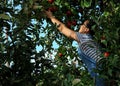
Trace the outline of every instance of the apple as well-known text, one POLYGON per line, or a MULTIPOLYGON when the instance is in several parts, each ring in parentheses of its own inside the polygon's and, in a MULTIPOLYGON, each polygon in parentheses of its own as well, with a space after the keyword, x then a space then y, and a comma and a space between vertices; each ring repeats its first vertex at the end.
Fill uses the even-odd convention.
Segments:
POLYGON ((50 7, 49 6, 48 11, 54 12, 57 11, 57 7, 53 6, 54 7, 50 7))
POLYGON ((69 10, 66 12, 67 16, 71 16, 72 14, 73 13, 69 10))
POLYGON ((101 40, 105 40, 105 36, 103 36, 102 35, 101 40))
POLYGON ((64 55, 61 53, 58 54, 60 58, 61 57, 64 55))
POLYGON ((54 6, 52 7, 54 12, 58 10, 56 6, 54 6))
POLYGON ((70 28, 72 24, 72 22, 71 21, 67 21, 67 27, 69 27, 70 28))
POLYGON ((104 52, 104 57, 107 57, 111 54, 109 52, 104 52))
POLYGON ((51 8, 50 6, 47 10, 52 12, 53 10, 52 6, 51 8))
POLYGON ((71 23, 71 24, 75 26, 77 23, 74 19, 71 23))
POLYGON ((48 1, 51 5, 54 1, 55 0, 48 0, 48 1))

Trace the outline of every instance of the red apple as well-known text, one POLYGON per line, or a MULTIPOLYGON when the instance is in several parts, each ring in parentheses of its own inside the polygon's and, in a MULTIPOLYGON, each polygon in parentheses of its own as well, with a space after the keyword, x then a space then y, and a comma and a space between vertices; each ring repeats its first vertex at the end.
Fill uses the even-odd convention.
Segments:
POLYGON ((57 12, 57 7, 55 6, 53 6, 54 13, 56 10, 57 12))
POLYGON ((64 55, 61 53, 58 54, 60 58, 61 57, 64 55))
POLYGON ((75 26, 77 23, 74 19, 71 23, 71 24, 75 26))
POLYGON ((72 24, 71 21, 67 21, 67 27, 69 27, 70 28, 72 24))
POLYGON ((55 0, 48 0, 48 1, 51 5, 54 1, 55 0))
POLYGON ((50 7, 49 6, 48 11, 52 11, 51 12, 54 10, 52 9, 54 8, 50 7))
POLYGON ((104 57, 107 57, 111 54, 109 52, 104 52, 104 57))
POLYGON ((69 10, 66 12, 67 16, 71 16, 72 14, 73 13, 69 10))
POLYGON ((103 36, 102 35, 101 40, 105 40, 105 36, 103 36))
POLYGON ((49 7, 48 10, 49 11, 53 12, 57 11, 57 7, 53 6, 55 7, 49 7))

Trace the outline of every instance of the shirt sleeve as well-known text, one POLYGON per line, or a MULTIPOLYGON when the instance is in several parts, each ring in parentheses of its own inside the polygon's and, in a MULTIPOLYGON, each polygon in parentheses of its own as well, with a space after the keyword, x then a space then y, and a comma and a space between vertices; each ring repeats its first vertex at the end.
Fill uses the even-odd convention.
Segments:
POLYGON ((76 34, 76 35, 79 41, 81 42, 82 37, 81 36, 77 31, 76 34))
POLYGON ((78 32, 76 32, 77 37, 80 42, 81 43, 86 42, 92 40, 92 36, 89 34, 85 34, 78 32))

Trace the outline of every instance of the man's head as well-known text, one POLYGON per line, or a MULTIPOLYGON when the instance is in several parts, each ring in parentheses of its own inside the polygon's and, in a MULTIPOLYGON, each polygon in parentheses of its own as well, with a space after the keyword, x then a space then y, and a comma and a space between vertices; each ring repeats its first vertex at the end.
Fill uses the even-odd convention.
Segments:
POLYGON ((79 32, 82 33, 89 33, 89 31, 90 29, 86 27, 87 26, 83 24, 83 25, 80 26, 79 32))
POLYGON ((95 24, 92 20, 85 20, 84 22, 80 27, 79 32, 82 33, 91 33, 89 34, 94 35, 94 31, 90 28, 95 24))

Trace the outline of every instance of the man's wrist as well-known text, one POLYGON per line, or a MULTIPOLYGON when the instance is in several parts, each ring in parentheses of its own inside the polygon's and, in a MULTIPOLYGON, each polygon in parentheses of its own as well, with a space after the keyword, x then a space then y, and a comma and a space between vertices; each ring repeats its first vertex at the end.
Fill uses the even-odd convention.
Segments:
POLYGON ((55 16, 51 16, 48 18, 53 19, 55 18, 55 16))

